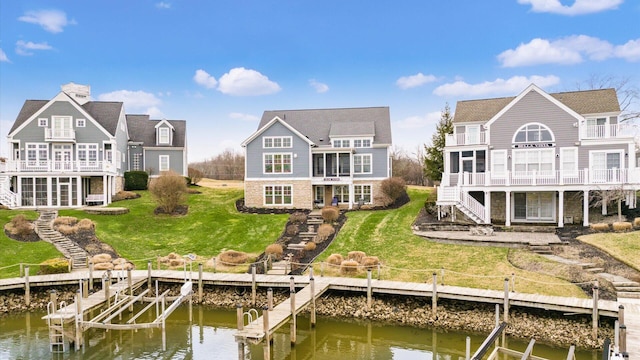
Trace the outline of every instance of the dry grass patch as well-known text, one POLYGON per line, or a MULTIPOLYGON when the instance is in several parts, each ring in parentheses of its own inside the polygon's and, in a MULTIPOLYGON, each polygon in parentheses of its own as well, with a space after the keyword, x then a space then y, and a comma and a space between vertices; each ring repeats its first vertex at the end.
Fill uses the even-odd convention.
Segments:
POLYGON ((111 262, 112 258, 111 254, 103 253, 102 254, 98 254, 92 257, 90 261, 94 263, 94 264, 111 262))
POLYGON ((349 251, 347 257, 349 260, 353 260, 359 263, 359 264, 362 263, 362 259, 366 256, 366 253, 361 251, 349 251))
POLYGON ((332 223, 338 219, 340 213, 338 208, 333 206, 326 206, 321 210, 321 214, 323 219, 326 223, 332 223))
POLYGON ((609 231, 610 227, 609 228, 609 224, 605 223, 596 223, 590 225, 590 228, 594 231, 602 232, 609 231))
POLYGON ((64 235, 71 235, 77 233, 78 228, 76 226, 63 224, 61 225, 59 225, 56 230, 60 233, 64 235))
POLYGON ((76 226, 78 229, 79 230, 94 230, 95 228, 95 223, 89 219, 85 219, 87 218, 80 220, 76 225, 76 226))
POLYGON ((79 220, 75 217, 67 216, 61 216, 54 219, 53 224, 54 227, 62 225, 66 225, 71 226, 75 225, 78 221, 79 220))
POLYGON ((614 222, 612 225, 613 230, 617 232, 621 232, 628 231, 632 230, 632 224, 629 222, 614 222))
POLYGON ((325 261, 331 265, 338 266, 342 265, 341 264, 344 260, 343 256, 340 254, 334 253, 336 254, 331 254, 325 261))
POLYGON ((323 224, 318 227, 317 233, 315 241, 319 243, 326 241, 329 237, 335 233, 335 228, 330 224, 323 224))
POLYGON ((228 250, 221 253, 218 257, 221 264, 229 266, 238 265, 246 263, 248 259, 248 255, 246 253, 233 250, 228 250))
POLYGON ((344 260, 340 265, 340 273, 344 275, 352 275, 357 274, 358 270, 359 263, 357 261, 353 260, 344 260))
POLYGON ((307 216, 305 213, 301 212, 295 212, 290 215, 289 220, 292 223, 296 223, 301 224, 306 222, 307 220, 307 216))
POLYGON ((22 214, 18 214, 12 218, 10 222, 5 225, 5 227, 12 235, 19 236, 26 236, 30 234, 34 231, 34 225, 22 214))
POLYGON ((640 227, 640 217, 636 217, 635 219, 634 217, 633 226, 636 227, 640 227))
POLYGON ((283 254, 283 248, 281 244, 270 244, 265 250, 265 254, 272 257, 272 258, 276 260, 280 260, 282 258, 283 254))
POLYGON ((376 256, 364 256, 361 261, 361 265, 368 269, 372 269, 376 267, 380 264, 379 258, 376 256))

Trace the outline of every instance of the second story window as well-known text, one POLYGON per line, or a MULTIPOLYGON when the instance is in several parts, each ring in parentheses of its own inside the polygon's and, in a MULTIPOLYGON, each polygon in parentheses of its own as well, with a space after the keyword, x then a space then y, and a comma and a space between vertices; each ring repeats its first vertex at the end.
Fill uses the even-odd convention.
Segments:
POLYGON ((38 121, 38 126, 41 127, 48 127, 48 118, 39 118, 38 121))
POLYGON ((346 148, 350 147, 350 140, 333 140, 333 147, 338 148, 346 148))
POLYGON ((371 165, 371 161, 372 157, 371 154, 357 154, 353 156, 354 162, 354 173, 359 174, 369 174, 372 172, 371 165))
POLYGON ((263 148, 291 148, 292 146, 292 137, 290 136, 272 136, 268 137, 264 137, 263 140, 263 148))
POLYGON ((514 143, 522 143, 545 142, 550 142, 554 141, 553 135, 549 128, 543 124, 535 123, 530 123, 532 124, 527 124, 518 129, 515 134, 513 140, 514 143))
POLYGON ((371 140, 369 139, 355 139, 354 142, 354 147, 357 148, 370 148, 371 146, 371 140))
POLYGON ((170 137, 169 130, 171 129, 164 127, 162 127, 158 129, 158 143, 161 144, 169 144, 170 142, 170 137))
POLYGON ((169 155, 160 155, 159 158, 159 171, 161 172, 170 170, 170 162, 169 155))
POLYGON ((85 127, 86 125, 86 119, 76 119, 76 127, 80 128, 81 127, 85 127))
POLYGON ((48 144, 44 143, 28 143, 26 145, 26 149, 27 155, 26 153, 27 161, 29 166, 37 166, 41 162, 48 161, 48 144))
POLYGON ((273 153, 271 154, 264 154, 263 163, 263 170, 265 174, 288 174, 292 173, 292 157, 291 153, 273 153))

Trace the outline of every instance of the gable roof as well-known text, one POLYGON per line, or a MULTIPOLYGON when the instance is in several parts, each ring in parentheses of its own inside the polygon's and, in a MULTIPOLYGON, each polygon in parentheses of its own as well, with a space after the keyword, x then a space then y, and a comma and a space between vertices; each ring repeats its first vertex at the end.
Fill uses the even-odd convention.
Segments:
POLYGON ((9 133, 10 134, 16 130, 19 127, 33 115, 50 101, 44 100, 26 100, 10 130, 9 133))
POLYGON ((264 112, 258 127, 259 130, 277 117, 307 138, 315 145, 330 145, 330 136, 358 136, 365 137, 374 136, 373 144, 391 145, 392 141, 389 111, 389 107, 368 107, 366 108, 347 108, 292 110, 269 110, 264 112))
MULTIPOLYGON (((548 94, 557 100, 561 103, 577 113, 582 115, 589 114, 615 112, 619 112, 620 108, 615 89, 614 88, 592 90, 552 93, 548 94)), ((485 122, 490 120, 515 99, 517 97, 505 97, 498 98, 475 100, 466 100, 457 102, 453 121, 454 123, 473 122, 485 122)))
POLYGON ((174 129, 172 147, 184 147, 186 143, 186 120, 150 120, 149 115, 143 114, 135 114, 131 115, 127 114, 126 117, 129 134, 129 141, 142 143, 146 147, 167 147, 167 145, 156 145, 156 125, 164 121, 170 124, 174 129))

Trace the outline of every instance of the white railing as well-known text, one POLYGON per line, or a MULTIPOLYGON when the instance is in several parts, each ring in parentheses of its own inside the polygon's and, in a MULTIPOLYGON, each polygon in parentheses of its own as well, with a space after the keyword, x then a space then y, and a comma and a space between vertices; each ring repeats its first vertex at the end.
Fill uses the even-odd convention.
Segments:
POLYGON ((483 205, 465 191, 461 191, 461 196, 463 205, 471 212, 484 222, 485 222, 485 209, 483 205))
POLYGON ((5 165, 5 172, 116 172, 115 164, 105 161, 54 161, 50 160, 38 161, 23 160, 21 161, 7 161, 5 165))
POLYGON ((10 190, 10 182, 8 177, 4 176, 0 176, 0 204, 13 208, 18 206, 18 195, 10 190))
POLYGON ((465 145, 469 145, 486 144, 486 132, 481 132, 478 133, 447 134, 445 140, 445 145, 448 146, 465 145))
POLYGON ((607 138, 626 137, 632 136, 634 135, 624 131, 629 128, 624 124, 612 124, 610 125, 583 125, 581 128, 581 137, 584 139, 598 139, 607 138))
POLYGON ((75 140, 75 131, 72 129, 59 129, 45 128, 45 140, 75 140))
POLYGON ((591 169, 575 170, 533 171, 511 171, 499 172, 444 174, 441 183, 442 187, 471 186, 530 186, 553 185, 582 185, 597 184, 601 185, 632 184, 640 184, 640 168, 636 169, 611 169, 595 170, 591 169))

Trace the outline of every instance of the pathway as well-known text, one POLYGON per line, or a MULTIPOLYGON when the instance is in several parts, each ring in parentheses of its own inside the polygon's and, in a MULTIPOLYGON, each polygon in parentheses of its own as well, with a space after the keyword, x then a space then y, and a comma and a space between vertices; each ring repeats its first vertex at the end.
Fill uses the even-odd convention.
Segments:
POLYGON ((68 259, 72 262, 72 269, 78 269, 87 268, 87 264, 89 255, 86 251, 77 244, 53 229, 52 224, 53 220, 57 217, 57 210, 41 210, 39 218, 35 221, 36 227, 36 231, 40 238, 45 241, 51 243, 68 259))

